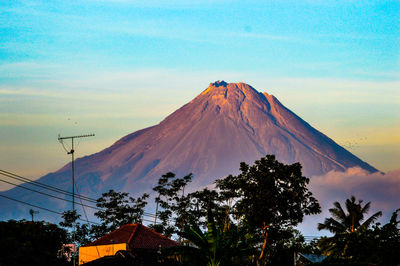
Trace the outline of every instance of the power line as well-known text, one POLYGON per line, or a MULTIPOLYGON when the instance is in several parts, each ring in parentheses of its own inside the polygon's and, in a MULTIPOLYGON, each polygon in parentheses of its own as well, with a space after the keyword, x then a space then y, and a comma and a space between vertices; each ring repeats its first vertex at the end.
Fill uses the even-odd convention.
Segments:
MULTIPOLYGON (((38 206, 27 202, 15 199, 4 195, 0 194, 0 198, 1 197, 23 204, 39 209, 43 210, 60 215, 61 215, 62 217, 63 213, 59 212, 43 207, 38 206)), ((78 220, 89 223, 97 225, 101 225, 100 223, 94 222, 87 219, 87 220, 82 219, 78 218, 77 220, 78 220)), ((153 221, 151 221, 146 219, 142 219, 142 221, 151 222, 153 221)))
MULTIPOLYGON (((72 203, 71 202, 73 201, 63 198, 40 191, 33 189, 27 187, 20 184, 19 185, 11 182, 0 179, 0 181, 8 184, 34 192, 50 197, 60 200, 61 200, 72 203)), ((82 203, 82 199, 80 198, 81 203, 75 203, 83 207, 86 207, 101 211, 106 209, 88 205, 82 203)), ((153 214, 148 212, 144 212, 143 215, 149 217, 153 218, 156 216, 153 214)), ((7 175, 0 172, 0 174, 9 177, 14 178, 13 176, 7 175)), ((57 191, 55 192, 60 193, 62 192, 57 192, 57 191)), ((64 194, 66 193, 61 193, 64 194)), ((172 219, 167 219, 170 220, 172 219)))
MULTIPOLYGON (((47 196, 60 200, 66 201, 67 202, 71 202, 72 204, 72 201, 67 199, 63 198, 40 191, 33 189, 20 185, 10 182, 0 179, 0 181, 8 184, 13 185, 17 187, 21 188, 34 192, 47 196)), ((77 203, 79 205, 95 209, 99 210, 103 210, 103 209, 96 207, 88 205, 86 205, 81 202, 81 204, 77 203)))
MULTIPOLYGON (((1 197, 24 204, 35 208, 43 210, 60 215, 63 215, 63 213, 48 209, 48 208, 41 207, 24 201, 19 200, 3 195, 0 194, 0 198, 1 197)), ((91 221, 87 221, 88 223, 97 224, 95 225, 100 225, 99 223, 91 221)), ((84 220, 79 218, 78 220, 87 222, 84 220)))
MULTIPOLYGON (((32 185, 33 185, 50 190, 55 191, 53 192, 61 193, 65 195, 70 196, 72 197, 72 193, 62 189, 36 181, 17 175, 0 169, 0 174, 9 177, 23 182, 27 182, 32 185)), ((94 199, 81 195, 75 195, 75 197, 80 198, 86 201, 97 203, 96 199, 94 199)))
MULTIPOLYGON (((33 185, 59 193, 69 196, 72 196, 72 193, 65 190, 60 189, 56 187, 49 185, 23 177, 13 173, 3 170, 0 169, 0 175, 6 176, 23 182, 30 182, 27 184, 33 185)), ((75 197, 80 199, 94 203, 98 203, 96 199, 81 195, 75 193, 75 197)), ((154 217, 155 215, 151 213, 145 212, 145 215, 154 217)), ((100 209, 102 208, 93 207, 96 209, 100 209)), ((17 185, 15 186, 19 186, 21 185, 17 185)))
MULTIPOLYGON (((86 211, 84 207, 85 206, 82 202, 82 199, 80 199, 81 204, 80 204, 82 207, 82 209, 86 218, 87 221, 88 219, 88 217, 86 211)), ((76 189, 79 194, 79 192, 77 186, 76 185, 76 189)))
MULTIPOLYGON (((0 169, 0 175, 6 176, 23 182, 28 182, 28 184, 38 186, 38 187, 50 190, 54 192, 63 194, 72 197, 72 193, 62 189, 36 181, 30 179, 4 170, 0 169)), ((75 194, 75 197, 79 199, 94 203, 98 203, 96 199, 85 196, 79 194, 75 194)), ((19 187, 29 190, 42 194, 44 194, 44 192, 39 192, 35 190, 22 186, 23 185, 11 184, 19 187)), ((154 216, 156 215, 148 212, 144 212, 144 216, 147 216, 152 218, 156 217, 154 216)), ((99 210, 104 210, 101 208, 87 205, 83 205, 83 206, 99 210)), ((56 197, 58 196, 49 195, 52 197, 60 199, 68 202, 72 202, 69 200, 56 197)), ((82 206, 82 201, 81 204, 77 203, 75 203, 82 206)), ((1 181, 8 183, 6 181, 0 180, 1 181)), ((171 219, 167 219, 171 221, 173 220, 171 219)))

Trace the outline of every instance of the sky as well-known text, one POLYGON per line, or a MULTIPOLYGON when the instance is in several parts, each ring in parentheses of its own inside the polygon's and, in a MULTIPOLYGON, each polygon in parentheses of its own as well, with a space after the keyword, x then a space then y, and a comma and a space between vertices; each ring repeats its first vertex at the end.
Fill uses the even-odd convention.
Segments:
MULTIPOLYGON (((313 126, 359 157, 383 172, 398 173, 400 153, 400 1, 334 1, 328 0, 290 1, 226 1, 222 0, 186 1, 181 0, 159 1, 90 0, 80 1, 28 1, 0 1, 0 154, 0 169, 35 179, 66 164, 70 159, 57 140, 58 134, 65 136, 94 133, 95 137, 82 139, 75 150, 78 157, 100 151, 127 134, 158 123, 172 112, 198 95, 212 82, 219 80, 248 83, 259 91, 275 95, 283 104, 313 126)), ((10 188, 0 183, 0 190, 10 188)))

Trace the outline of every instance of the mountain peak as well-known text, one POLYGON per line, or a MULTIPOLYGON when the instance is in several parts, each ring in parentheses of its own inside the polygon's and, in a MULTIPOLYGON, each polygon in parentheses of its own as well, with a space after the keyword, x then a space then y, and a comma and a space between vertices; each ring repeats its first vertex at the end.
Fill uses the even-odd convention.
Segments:
POLYGON ((257 90, 254 89, 254 88, 247 84, 242 82, 234 83, 228 83, 223 80, 218 80, 214 82, 209 84, 208 88, 205 89, 200 95, 210 94, 211 95, 223 95, 226 99, 228 94, 233 94, 246 96, 250 93, 251 94, 259 94, 257 90))
POLYGON ((256 91, 253 87, 248 84, 242 82, 232 83, 228 83, 223 80, 217 80, 216 82, 210 83, 208 89, 220 89, 224 88, 231 89, 236 89, 240 90, 249 89, 249 88, 253 90, 254 91, 256 91))
POLYGON ((209 87, 218 87, 222 86, 225 87, 229 84, 227 83, 223 80, 219 81, 221 80, 218 80, 213 83, 210 83, 209 87))
MULTIPOLYGON (((277 159, 285 164, 299 162, 303 165, 303 173, 307 176, 320 175, 333 170, 343 171, 351 167, 357 166, 374 173, 375 169, 340 146, 289 110, 273 96, 266 93, 260 93, 250 85, 243 83, 228 83, 224 81, 215 81, 197 97, 174 112, 157 125, 134 132, 124 137, 111 146, 95 154, 78 159, 75 165, 78 170, 75 181, 82 194, 92 197, 98 197, 99 193, 105 192, 111 189, 133 193, 148 191, 165 172, 174 172, 179 177, 193 172, 194 176, 192 186, 202 187, 211 184, 218 178, 237 173, 240 162, 251 163, 267 154, 275 154, 277 159)), ((70 187, 70 163, 56 172, 42 177, 40 182, 55 186, 70 187)), ((13 198, 20 198, 39 205, 46 200, 31 193, 31 195, 17 188, 3 193, 13 198)), ((27 209, 22 209, 0 199, 0 218, 12 215, 26 213, 27 209)), ((46 207, 55 209, 61 207, 56 203, 49 203, 46 207)))

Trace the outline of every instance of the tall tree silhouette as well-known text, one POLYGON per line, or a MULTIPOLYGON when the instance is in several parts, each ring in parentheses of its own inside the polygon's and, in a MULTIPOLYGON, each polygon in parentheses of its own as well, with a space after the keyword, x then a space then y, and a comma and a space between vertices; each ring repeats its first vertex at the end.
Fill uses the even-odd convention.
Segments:
MULTIPOLYGON (((97 199, 96 207, 103 209, 94 213, 95 216, 100 219, 102 223, 100 227, 101 231, 105 233, 112 231, 123 225, 130 223, 142 223, 143 213, 144 215, 144 209, 147 204, 146 199, 150 196, 145 192, 141 197, 135 198, 129 196, 129 193, 123 192, 117 192, 111 189, 108 193, 103 193, 101 198, 97 199)), ((96 229, 96 225, 92 227, 96 229)))
POLYGON ((277 161, 274 155, 268 155, 259 160, 255 161, 254 165, 250 166, 243 162, 240 165, 240 174, 236 176, 229 176, 224 179, 217 181, 217 187, 223 192, 230 192, 236 198, 234 208, 237 215, 241 216, 248 226, 260 232, 264 239, 263 244, 259 258, 259 262, 265 260, 265 255, 268 249, 271 245, 270 232, 282 228, 290 226, 295 226, 303 220, 304 215, 316 214, 320 212, 320 206, 307 187, 309 179, 303 176, 301 170, 301 165, 297 163, 289 165, 284 164, 277 161))
POLYGON ((370 209, 371 202, 366 203, 363 207, 362 202, 364 201, 360 200, 357 202, 355 197, 351 195, 351 198, 345 201, 346 213, 339 202, 334 202, 334 208, 329 209, 330 214, 331 212, 332 217, 325 219, 324 223, 318 223, 318 230, 328 230, 334 234, 353 233, 359 230, 365 230, 378 218, 382 215, 381 211, 377 212, 368 218, 369 219, 364 220, 364 215, 366 215, 370 209))
POLYGON ((152 189, 159 194, 155 197, 156 208, 156 216, 154 224, 149 226, 158 232, 163 234, 168 237, 177 232, 179 229, 182 230, 186 222, 187 213, 190 203, 189 197, 185 196, 185 186, 192 181, 192 174, 189 174, 181 178, 176 177, 175 173, 169 172, 161 176, 157 185, 152 189), (171 220, 175 220, 173 224, 169 224, 171 220))
POLYGON ((332 216, 333 217, 326 218, 324 223, 318 223, 318 230, 328 230, 335 235, 333 236, 324 238, 319 241, 319 246, 325 255, 330 255, 347 260, 353 260, 359 257, 366 256, 364 251, 367 250, 366 244, 371 238, 369 235, 368 228, 373 224, 376 219, 382 215, 380 211, 375 213, 367 219, 364 217, 368 212, 370 208, 370 201, 364 205, 362 200, 357 200, 353 195, 351 198, 345 201, 346 212, 342 207, 339 202, 334 202, 334 208, 328 209, 332 216))

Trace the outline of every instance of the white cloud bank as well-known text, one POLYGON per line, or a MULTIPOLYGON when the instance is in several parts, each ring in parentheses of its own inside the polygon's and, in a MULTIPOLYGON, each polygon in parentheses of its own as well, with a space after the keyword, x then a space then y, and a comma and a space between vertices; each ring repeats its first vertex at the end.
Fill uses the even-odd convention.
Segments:
POLYGON ((369 216, 378 211, 384 212, 380 222, 386 223, 393 212, 400 207, 400 169, 390 171, 385 174, 381 173, 370 173, 360 168, 351 168, 344 172, 338 172, 332 171, 324 175, 312 177, 309 185, 309 189, 318 200, 322 208, 322 214, 307 217, 303 223, 299 226, 304 235, 327 235, 327 231, 317 232, 317 223, 323 222, 325 218, 330 217, 328 209, 333 207, 333 202, 338 201, 343 205, 346 199, 353 195, 358 199, 362 199, 364 203, 371 202, 371 208, 369 216))

